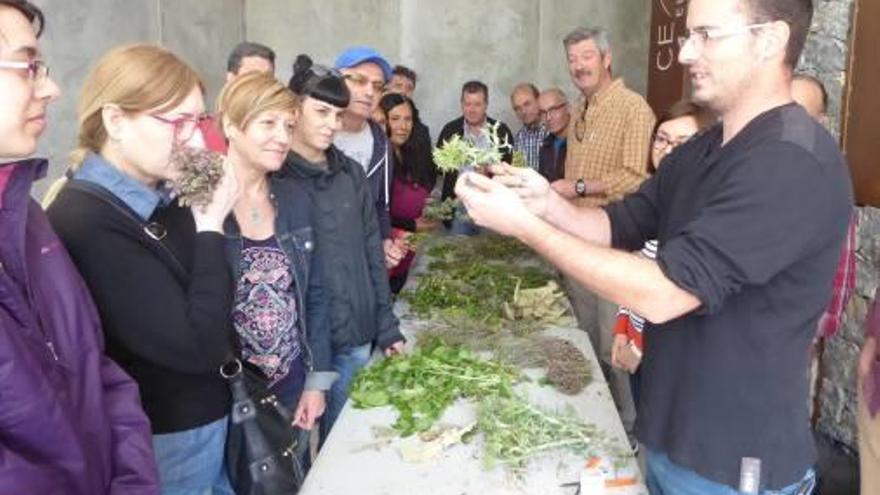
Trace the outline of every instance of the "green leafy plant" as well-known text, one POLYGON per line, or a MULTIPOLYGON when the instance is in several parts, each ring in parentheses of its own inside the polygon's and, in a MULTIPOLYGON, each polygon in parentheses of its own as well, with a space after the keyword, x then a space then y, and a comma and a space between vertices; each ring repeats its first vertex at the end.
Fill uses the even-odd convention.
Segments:
POLYGON ((521 376, 510 366, 494 361, 480 359, 467 349, 448 346, 438 342, 429 346, 422 347, 407 355, 391 357, 361 371, 352 382, 350 395, 355 407, 362 408, 393 406, 400 414, 392 427, 403 436, 428 430, 457 398, 477 398, 491 396, 512 396, 512 386, 521 376))
POLYGON ((500 121, 494 124, 485 126, 481 131, 488 144, 485 148, 480 148, 470 141, 456 134, 433 151, 434 164, 441 173, 456 172, 467 165, 476 166, 496 164, 502 161, 504 151, 512 147, 505 137, 499 135, 500 121))

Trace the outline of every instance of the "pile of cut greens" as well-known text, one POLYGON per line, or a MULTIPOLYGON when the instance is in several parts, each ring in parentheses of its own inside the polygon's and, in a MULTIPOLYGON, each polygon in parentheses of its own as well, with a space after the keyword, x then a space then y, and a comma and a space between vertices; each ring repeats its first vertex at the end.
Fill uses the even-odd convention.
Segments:
POLYGON ((392 427, 404 436, 428 430, 449 406, 458 398, 476 398, 492 396, 512 396, 512 385, 521 378, 519 373, 510 366, 494 361, 482 360, 464 348, 447 346, 437 342, 432 345, 422 347, 407 355, 388 358, 362 371, 353 382, 349 395, 358 409, 391 405, 399 411, 399 417, 392 427))
POLYGON ((534 406, 513 392, 514 383, 524 378, 511 367, 496 361, 481 359, 466 349, 444 345, 437 341, 420 347, 409 355, 390 357, 359 372, 352 385, 350 396, 357 408, 392 406, 400 413, 392 428, 404 437, 429 430, 455 400, 462 398, 472 400, 478 404, 477 429, 485 434, 484 463, 488 468, 498 462, 515 470, 523 468, 529 459, 553 451, 566 450, 585 457, 605 448, 605 443, 595 426, 586 424, 575 417, 573 410, 562 413, 550 412, 534 406))

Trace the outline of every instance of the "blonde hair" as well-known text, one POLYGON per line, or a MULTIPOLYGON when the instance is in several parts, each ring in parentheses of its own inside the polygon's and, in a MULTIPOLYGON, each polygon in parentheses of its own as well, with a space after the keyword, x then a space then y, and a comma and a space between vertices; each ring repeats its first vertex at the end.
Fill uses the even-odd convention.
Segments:
POLYGON ((217 99, 217 119, 225 129, 226 122, 243 131, 261 113, 272 110, 285 111, 294 114, 299 110, 299 98, 290 90, 273 76, 269 74, 258 72, 249 72, 234 78, 223 87, 217 99))
MULTIPOLYGON (((169 50, 150 44, 131 44, 114 48, 99 59, 84 82, 77 106, 78 129, 76 149, 70 154, 70 170, 75 171, 82 163, 88 153, 99 153, 107 141, 108 135, 103 123, 102 109, 109 104, 114 104, 129 115, 149 111, 162 112, 177 106, 197 87, 204 94, 204 84, 196 71, 169 50)), ((43 199, 44 208, 49 205, 65 183, 65 179, 61 178, 52 184, 43 199)))

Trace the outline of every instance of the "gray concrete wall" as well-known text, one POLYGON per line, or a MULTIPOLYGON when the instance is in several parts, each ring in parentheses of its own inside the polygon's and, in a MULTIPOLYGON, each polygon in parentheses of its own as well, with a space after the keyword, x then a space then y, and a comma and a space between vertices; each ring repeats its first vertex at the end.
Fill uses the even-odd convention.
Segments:
POLYGON ((509 105, 509 92, 516 83, 529 80, 541 86, 558 85, 573 97, 577 93, 568 76, 561 44, 562 36, 578 25, 603 25, 611 31, 615 72, 625 78, 630 87, 643 92, 647 83, 649 0, 486 0, 479 2, 468 0, 336 0, 331 4, 317 0, 246 0, 246 30, 248 39, 271 45, 278 52, 278 76, 284 80, 289 79, 291 62, 298 53, 308 53, 318 62, 331 64, 341 50, 353 44, 367 44, 381 51, 393 63, 402 63, 416 70, 421 77, 414 98, 435 137, 445 122, 460 115, 459 98, 461 84, 471 78, 483 80, 490 88, 490 115, 504 120, 515 130, 520 126, 509 105))
POLYGON ((47 15, 47 28, 43 36, 42 45, 53 78, 62 87, 63 95, 49 109, 49 125, 41 145, 40 154, 50 158, 51 166, 48 179, 37 184, 34 195, 39 197, 53 178, 59 176, 67 166, 66 158, 75 143, 76 129, 76 103, 82 83, 93 63, 108 50, 121 44, 133 42, 150 42, 163 45, 173 50, 194 66, 203 77, 208 87, 209 104, 222 85, 227 54, 244 36, 244 0, 34 0, 47 15))

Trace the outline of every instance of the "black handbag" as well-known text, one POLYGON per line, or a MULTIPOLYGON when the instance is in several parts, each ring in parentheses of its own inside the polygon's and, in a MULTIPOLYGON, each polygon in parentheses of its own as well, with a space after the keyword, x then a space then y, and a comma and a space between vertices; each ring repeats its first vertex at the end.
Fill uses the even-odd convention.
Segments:
MULTIPOLYGON (((292 425, 292 413, 268 390, 267 381, 261 373, 244 364, 231 354, 220 368, 219 373, 229 383, 232 401, 227 434, 225 461, 230 482, 237 495, 289 495, 297 493, 303 482, 304 473, 299 460, 303 447, 307 448, 307 441, 299 442, 300 430, 292 425)), ((65 186, 94 196, 108 204, 134 223, 147 240, 146 244, 158 256, 167 260, 174 269, 176 278, 185 286, 189 281, 189 274, 174 254, 162 241, 165 236, 164 227, 153 222, 145 222, 123 202, 103 187, 86 181, 70 179, 65 186)))
POLYGON ((295 494, 302 485, 304 474, 299 461, 299 446, 297 430, 292 426, 292 415, 266 387, 264 378, 236 359, 221 366, 221 374, 229 383, 233 401, 228 428, 226 450, 226 464, 230 482, 238 495, 268 495, 295 494))

